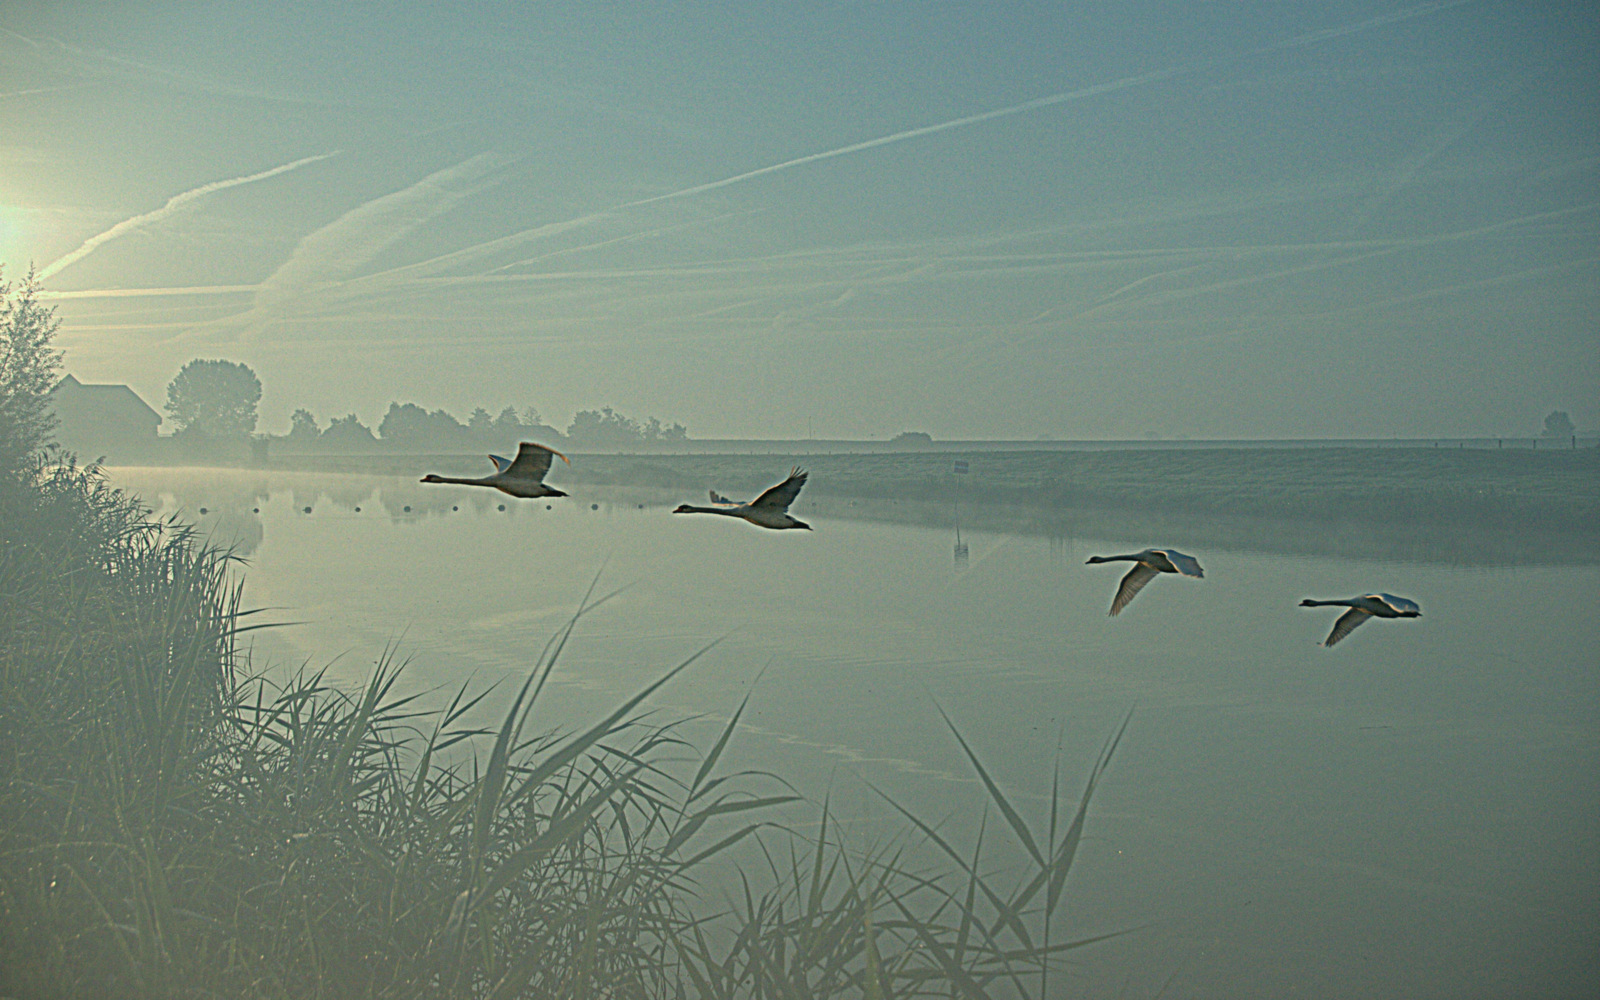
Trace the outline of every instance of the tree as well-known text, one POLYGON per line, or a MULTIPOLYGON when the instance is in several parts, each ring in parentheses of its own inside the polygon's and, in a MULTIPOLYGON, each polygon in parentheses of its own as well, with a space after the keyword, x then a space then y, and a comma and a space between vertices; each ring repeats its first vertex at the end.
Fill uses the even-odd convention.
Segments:
POLYGON ((21 283, 13 286, 0 276, 0 470, 13 470, 48 443, 56 423, 47 398, 56 381, 62 353, 49 347, 60 322, 52 308, 38 304, 39 285, 32 269, 21 283))
POLYGON ((607 406, 597 410, 579 410, 565 434, 569 441, 580 445, 625 447, 646 442, 669 441, 681 441, 687 438, 686 430, 681 424, 663 425, 658 418, 651 417, 642 423, 607 406))
POLYGON ((522 433, 523 426, 514 407, 506 406, 496 418, 494 424, 494 429, 497 435, 506 438, 516 438, 522 433))
POLYGON ((1544 430, 1542 436, 1546 438, 1569 438, 1575 435, 1575 427, 1568 413, 1564 411, 1553 411, 1544 419, 1544 430))
POLYGON ((565 435, 573 442, 587 445, 608 446, 621 446, 642 441, 642 430, 636 421, 607 406, 598 411, 590 410, 577 411, 565 435))
POLYGON ((242 438, 254 431, 257 420, 256 408, 261 396, 261 385, 255 374, 247 365, 221 360, 194 359, 184 366, 168 387, 165 409, 175 420, 178 432, 220 438, 242 438))
POLYGON ((369 449, 377 443, 372 431, 360 422, 355 414, 350 414, 344 417, 335 418, 331 421, 330 426, 321 433, 321 440, 331 447, 341 447, 361 449, 369 449))
POLYGON ((378 433, 384 441, 424 447, 442 446, 446 447, 463 445, 468 441, 469 431, 455 417, 442 409, 427 411, 414 403, 401 404, 392 402, 379 426, 378 433))
POLYGON ((290 440, 307 442, 318 439, 319 431, 315 417, 309 410, 302 408, 295 410, 291 416, 291 425, 289 435, 290 440))
POLYGON ((429 424, 427 411, 418 405, 411 403, 401 404, 392 401, 389 407, 377 428, 377 432, 384 440, 392 442, 415 442, 427 435, 429 424))

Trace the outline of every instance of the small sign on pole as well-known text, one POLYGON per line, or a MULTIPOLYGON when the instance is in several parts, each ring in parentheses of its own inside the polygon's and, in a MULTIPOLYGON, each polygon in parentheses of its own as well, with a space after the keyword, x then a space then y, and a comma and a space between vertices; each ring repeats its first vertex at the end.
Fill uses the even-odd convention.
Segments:
POLYGON ((965 460, 956 460, 954 463, 953 472, 958 475, 967 474, 969 471, 969 463, 965 460))

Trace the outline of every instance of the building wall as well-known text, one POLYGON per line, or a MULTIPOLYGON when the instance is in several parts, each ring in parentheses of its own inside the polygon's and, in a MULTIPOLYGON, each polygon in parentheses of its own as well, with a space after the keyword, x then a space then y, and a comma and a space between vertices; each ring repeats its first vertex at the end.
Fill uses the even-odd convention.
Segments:
POLYGON ((154 459, 159 449, 158 428, 162 420, 160 415, 126 385, 84 385, 69 375, 51 391, 50 400, 58 422, 54 438, 64 450, 76 453, 81 462, 93 461, 103 457, 109 462, 138 462, 154 459))

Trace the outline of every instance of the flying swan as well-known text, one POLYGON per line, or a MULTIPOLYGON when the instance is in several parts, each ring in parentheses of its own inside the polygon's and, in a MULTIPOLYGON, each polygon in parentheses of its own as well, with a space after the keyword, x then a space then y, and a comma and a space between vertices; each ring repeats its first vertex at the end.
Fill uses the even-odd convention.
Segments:
POLYGON ((1388 618, 1416 618, 1422 615, 1419 605, 1414 601, 1385 593, 1375 593, 1342 600, 1323 600, 1305 599, 1299 604, 1303 607, 1340 606, 1349 609, 1337 619, 1330 633, 1321 645, 1331 647, 1373 617, 1388 618))
POLYGON ((796 466, 784 481, 768 489, 754 500, 747 503, 740 503, 711 492, 712 501, 718 506, 704 507, 682 504, 672 513, 706 513, 737 517, 759 527, 774 529, 811 529, 809 525, 790 516, 787 511, 806 482, 807 473, 796 466))
POLYGON ((552 463, 552 457, 559 457, 570 465, 570 461, 564 455, 549 448, 532 442, 521 442, 515 461, 496 455, 488 456, 497 469, 494 474, 480 478, 458 478, 428 474, 421 479, 421 483, 467 485, 491 487, 514 497, 522 498, 565 497, 569 494, 546 485, 543 480, 552 463))
POLYGON ((1174 573, 1201 579, 1205 573, 1195 558, 1172 549, 1161 549, 1151 548, 1132 554, 1105 556, 1091 556, 1086 564, 1096 564, 1131 560, 1135 565, 1122 579, 1109 611, 1110 616, 1117 616, 1148 583, 1160 573, 1174 573))

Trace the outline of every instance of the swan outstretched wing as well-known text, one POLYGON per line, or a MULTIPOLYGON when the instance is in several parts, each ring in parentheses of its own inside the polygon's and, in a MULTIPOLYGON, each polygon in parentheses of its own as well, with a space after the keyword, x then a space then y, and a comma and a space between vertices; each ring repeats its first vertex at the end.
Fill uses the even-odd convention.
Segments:
POLYGON ((1148 583, 1158 575, 1158 571, 1142 562, 1136 564, 1122 579, 1108 614, 1115 616, 1119 614, 1148 583))
POLYGON ((1152 550, 1162 554, 1168 559, 1180 574, 1197 578, 1204 578, 1204 572, 1196 558, 1171 549, 1163 549, 1159 550, 1152 550))
POLYGON ((1340 641, 1361 625, 1372 618, 1371 613, 1360 608, 1352 607, 1337 619, 1330 633, 1321 645, 1330 647, 1340 641))
POLYGON ((749 504, 753 508, 770 508, 785 512, 796 498, 806 481, 808 474, 796 466, 784 481, 768 489, 749 504))
POLYGON ((718 493, 714 490, 710 490, 709 493, 710 502, 717 505, 734 506, 744 506, 743 502, 731 499, 718 493))
POLYGON ((490 454, 488 457, 494 465, 497 473, 504 473, 513 464, 511 459, 496 455, 490 454))
POLYGON ((517 457, 510 465, 499 471, 508 476, 536 481, 541 481, 548 471, 552 462, 552 457, 559 457, 570 465, 569 460, 562 454, 542 445, 530 442, 522 442, 519 446, 517 457))

